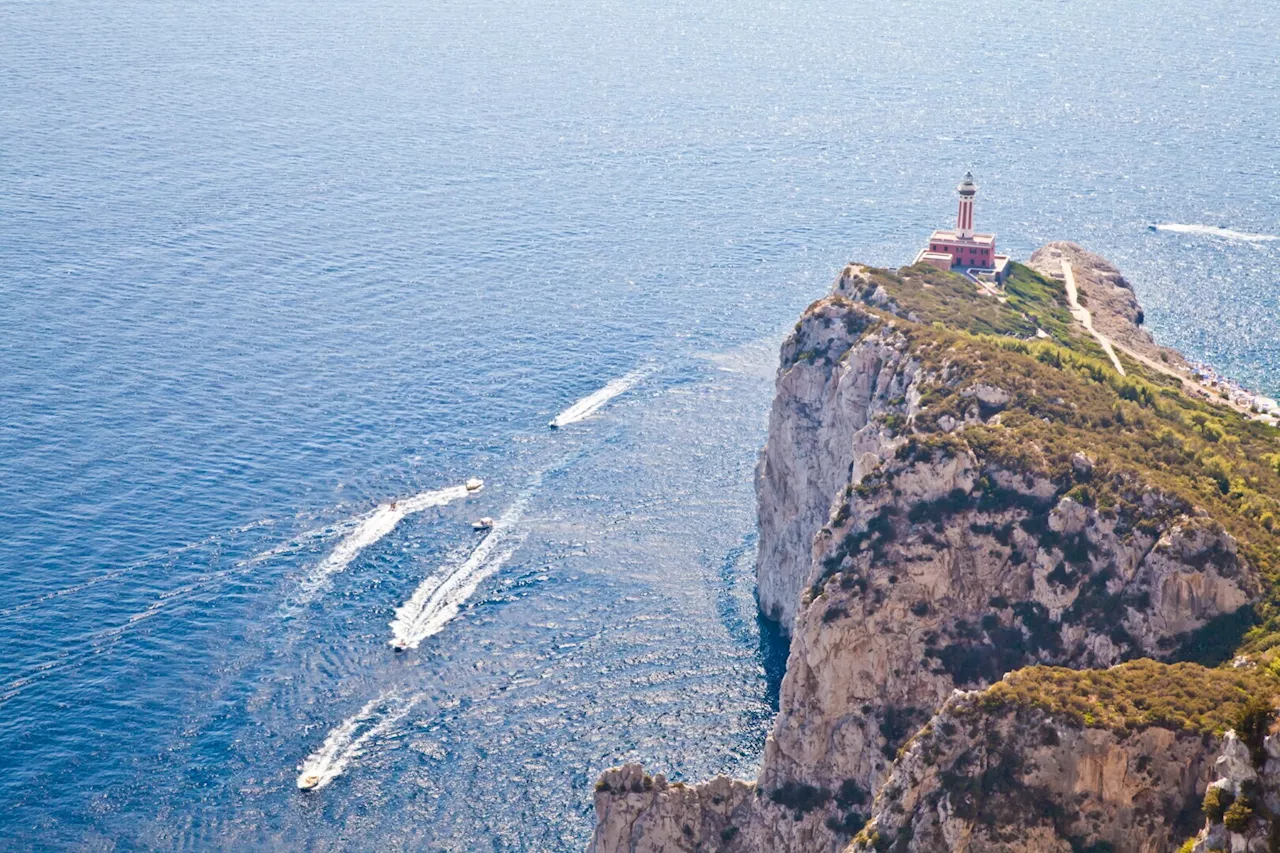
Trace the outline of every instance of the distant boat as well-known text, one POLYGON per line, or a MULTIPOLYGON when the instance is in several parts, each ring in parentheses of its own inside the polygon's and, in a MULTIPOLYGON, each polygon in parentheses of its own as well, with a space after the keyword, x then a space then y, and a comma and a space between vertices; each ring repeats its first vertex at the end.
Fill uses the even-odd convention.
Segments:
POLYGON ((494 520, 490 517, 484 517, 472 523, 473 529, 478 530, 490 530, 494 525, 494 520))
POLYGON ((319 784, 322 777, 318 774, 313 773, 300 776, 297 781, 297 786, 300 790, 307 791, 315 789, 319 784))
POLYGON ((470 478, 465 484, 466 491, 476 491, 482 488, 484 484, 483 480, 479 478, 470 478))
POLYGON ((1236 241, 1255 243, 1266 242, 1272 242, 1280 240, 1280 235, 1238 231, 1227 227, 1199 224, 1171 223, 1155 223, 1148 226, 1149 230, 1154 231, 1213 237, 1236 241))

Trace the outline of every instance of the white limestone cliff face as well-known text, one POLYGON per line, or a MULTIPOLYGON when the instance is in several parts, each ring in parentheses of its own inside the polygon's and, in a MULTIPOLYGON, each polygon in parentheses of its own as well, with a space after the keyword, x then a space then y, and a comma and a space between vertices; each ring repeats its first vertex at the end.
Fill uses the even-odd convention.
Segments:
POLYGON ((1231 730, 1223 740, 1221 751, 1214 764, 1214 778, 1205 797, 1206 822, 1191 848, 1191 853, 1217 853, 1224 850, 1233 853, 1273 853, 1280 845, 1280 735, 1258 732, 1262 737, 1262 747, 1255 756, 1235 732, 1231 730))
POLYGON ((778 719, 768 742, 760 783, 767 791, 791 779, 834 790, 850 779, 867 791, 878 788, 899 745, 957 688, 981 687, 999 680, 1006 672, 1034 663, 1103 668, 1133 657, 1167 657, 1182 636, 1247 604, 1257 592, 1257 576, 1237 557, 1234 540, 1214 524, 1150 489, 1141 489, 1134 516, 1109 518, 1063 494, 1067 486, 979 462, 963 444, 955 455, 937 452, 922 460, 893 460, 854 487, 878 486, 863 498, 852 492, 843 524, 827 526, 818 534, 808 598, 797 617, 778 719))
POLYGON ((744 803, 754 799, 754 785, 721 777, 698 786, 672 785, 660 774, 652 778, 634 763, 605 772, 597 783, 595 798, 597 828, 588 853, 612 853, 617 850, 632 853, 670 853, 728 849, 740 831, 733 823, 735 813, 740 812, 744 803))
POLYGON ((847 853, 969 851, 988 853, 1070 853, 1081 850, 1112 850, 1125 853, 1170 853, 1193 832, 1200 821, 1200 797, 1212 775, 1214 752, 1199 734, 1157 726, 1124 733, 1082 726, 1034 708, 982 709, 979 692, 956 694, 903 752, 873 806, 871 820, 849 847, 847 853))
POLYGON ((789 635, 800 593, 810 567, 813 538, 826 520, 834 497, 848 480, 850 466, 859 452, 854 439, 872 416, 889 408, 891 400, 904 397, 915 378, 916 368, 905 352, 905 342, 889 328, 856 340, 871 319, 848 300, 832 298, 813 304, 782 347, 775 399, 770 416, 769 437, 757 471, 759 546, 757 570, 760 609, 789 635))
MULTIPOLYGON (((797 783, 832 792, 851 785, 868 792, 878 788, 898 747, 957 688, 985 687, 1013 669, 1035 663, 1102 668, 1136 656, 1167 657, 1187 634, 1248 604, 1259 591, 1257 572, 1238 557, 1235 540, 1201 512, 1125 475, 1104 473, 1128 500, 1120 510, 1103 512, 1076 502, 1067 492, 1095 477, 1093 460, 1078 452, 1065 479, 1049 480, 1041 463, 1018 470, 978 458, 965 441, 965 426, 996 424, 1013 396, 990 381, 960 389, 972 403, 945 446, 913 451, 906 438, 925 389, 956 383, 946 365, 926 372, 890 321, 879 327, 850 323, 851 342, 839 339, 852 308, 839 294, 859 292, 868 303, 894 308, 850 266, 836 283, 836 296, 811 307, 785 346, 760 485, 762 607, 769 609, 764 584, 794 597, 793 638, 777 721, 767 744, 759 785, 767 793, 797 783), (815 342, 845 356, 833 366, 795 364, 798 348, 813 349, 815 342), (763 561, 786 541, 796 548, 820 515, 806 559, 763 561), (788 481, 804 482, 805 491, 788 490, 788 481)), ((829 806, 821 818, 838 817, 829 806)))

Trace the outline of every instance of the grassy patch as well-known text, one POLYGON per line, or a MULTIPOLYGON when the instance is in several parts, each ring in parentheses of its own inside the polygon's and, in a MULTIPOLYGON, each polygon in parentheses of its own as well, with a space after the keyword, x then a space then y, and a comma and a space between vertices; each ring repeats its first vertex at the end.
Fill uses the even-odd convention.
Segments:
POLYGON ((896 272, 868 267, 861 278, 851 278, 852 286, 844 295, 856 299, 868 300, 877 289, 892 301, 894 313, 927 324, 937 323, 948 328, 980 335, 996 335, 1027 339, 1035 338, 1039 328, 1060 344, 1106 359, 1105 355, 1091 338, 1073 326, 1063 283, 1044 276, 1025 266, 1014 262, 1006 282, 1004 302, 988 295, 965 277, 924 264, 904 268, 896 272))
POLYGON ((976 707, 988 712, 1016 706, 1039 708, 1082 725, 1122 732, 1155 726, 1194 733, 1219 735, 1240 724, 1260 696, 1271 696, 1278 687, 1274 678, 1253 670, 1209 669, 1189 662, 1167 665, 1141 659, 1104 670, 1077 671, 1058 667, 1033 666, 1010 674, 979 696, 976 707))

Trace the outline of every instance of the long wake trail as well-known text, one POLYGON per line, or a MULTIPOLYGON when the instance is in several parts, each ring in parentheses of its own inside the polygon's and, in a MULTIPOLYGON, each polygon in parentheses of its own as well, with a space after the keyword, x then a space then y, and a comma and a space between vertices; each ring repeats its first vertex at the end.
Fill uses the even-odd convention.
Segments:
MULTIPOLYGON (((336 531, 341 532, 354 529, 356 523, 351 521, 298 533, 285 542, 236 562, 231 567, 195 575, 184 584, 156 593, 154 600, 142 610, 128 615, 120 622, 77 635, 51 651, 52 659, 35 662, 13 680, 0 685, 0 706, 14 698, 34 683, 79 668, 91 660, 110 651, 117 643, 147 621, 197 594, 211 589, 223 582, 252 570, 263 562, 310 547, 316 542, 329 537, 336 531)), ((39 598, 0 612, 2 618, 56 598, 72 595, 99 584, 127 578, 129 570, 158 562, 162 558, 169 559, 219 541, 225 534, 219 534, 147 560, 139 561, 76 585, 49 593, 39 598)), ((273 526, 276 521, 264 520, 233 529, 230 533, 246 532, 255 528, 273 526)))
POLYGON ((390 625, 393 635, 390 645, 398 649, 416 649, 426 639, 440 632, 459 613, 462 606, 474 594, 480 583, 498 571, 522 544, 527 533, 518 527, 531 496, 531 490, 520 496, 497 520, 488 534, 461 564, 446 574, 433 576, 423 581, 408 600, 398 608, 390 625))
POLYGON ((153 556, 141 559, 70 586, 48 592, 0 611, 0 619, 36 607, 49 601, 78 593, 101 584, 129 578, 129 573, 133 570, 168 560, 173 560, 186 553, 198 550, 219 542, 227 536, 277 524, 275 520, 265 519, 246 524, 223 533, 215 534, 196 542, 172 548, 153 556))
POLYGON ((1219 237, 1225 239, 1247 242, 1268 242, 1280 240, 1280 235, 1243 232, 1219 227, 1199 224, 1161 223, 1150 226, 1157 231, 1219 237))
POLYGON ((592 394, 578 401, 557 415, 548 425, 552 428, 558 428, 582 421, 594 414, 615 397, 629 390, 653 372, 654 367, 644 367, 633 371, 610 382, 592 394))
POLYGON ((422 694, 403 698, 393 694, 383 694, 362 707, 358 713, 345 720, 329 732, 321 746, 308 756, 299 767, 298 788, 304 790, 316 790, 324 788, 341 775, 352 761, 360 757, 369 741, 388 732, 404 718, 422 698, 422 694))
POLYGON ((386 536, 407 516, 434 507, 442 506, 466 496, 470 492, 464 484, 439 490, 424 492, 407 499, 381 505, 360 519, 354 530, 344 537, 322 561, 315 565, 301 582, 296 593, 282 609, 282 615, 290 616, 314 600, 334 575, 343 572, 360 553, 386 536))
MULTIPOLYGON (((0 684, 0 707, 36 683, 73 670, 110 651, 117 643, 154 618, 191 598, 277 557, 303 550, 336 534, 344 536, 332 552, 311 570, 295 595, 280 608, 281 615, 290 617, 315 598, 332 575, 344 570, 362 551, 388 534, 405 516, 448 503, 470 493, 465 485, 420 493, 397 503, 381 505, 368 514, 298 533, 284 542, 238 561, 229 567, 196 575, 179 585, 159 592, 146 607, 123 618, 119 623, 88 631, 52 651, 50 659, 33 661, 8 681, 0 684)), ((4 618, 61 597, 71 596, 99 584, 116 582, 129 577, 129 570, 190 552, 218 542, 228 534, 222 533, 157 555, 0 611, 4 618)), ((275 521, 263 519, 228 532, 235 533, 276 525, 275 521)))

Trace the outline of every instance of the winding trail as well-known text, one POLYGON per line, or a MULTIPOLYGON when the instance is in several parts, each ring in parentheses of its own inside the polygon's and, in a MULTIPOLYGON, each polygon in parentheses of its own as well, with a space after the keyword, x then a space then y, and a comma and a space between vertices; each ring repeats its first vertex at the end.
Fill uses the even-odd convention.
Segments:
POLYGON ((1098 342, 1109 357, 1118 373, 1122 376, 1126 376, 1126 371, 1119 360, 1112 343, 1109 338, 1097 331, 1093 326, 1091 312, 1079 304, 1077 288, 1072 267, 1070 263, 1064 259, 1062 265, 1069 308, 1074 317, 1098 342))
POLYGON ((1230 398, 1224 398, 1209 387, 1183 373, 1120 344, 1116 344, 1093 327, 1091 313, 1079 304, 1074 272, 1070 263, 1064 259, 1062 265, 1069 307, 1073 315, 1095 338, 1107 353, 1116 369, 1122 376, 1127 375, 1116 354, 1118 350, 1142 365, 1179 381, 1184 389, 1191 388, 1206 400, 1231 408, 1251 419, 1262 419, 1260 415, 1230 398))

